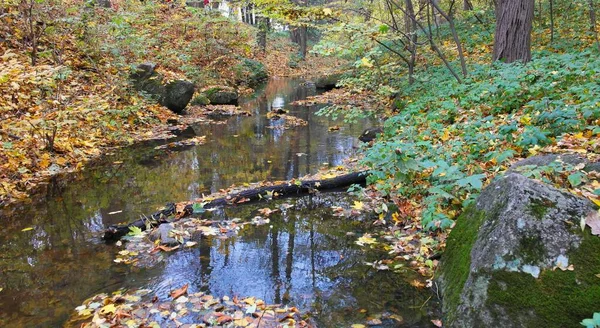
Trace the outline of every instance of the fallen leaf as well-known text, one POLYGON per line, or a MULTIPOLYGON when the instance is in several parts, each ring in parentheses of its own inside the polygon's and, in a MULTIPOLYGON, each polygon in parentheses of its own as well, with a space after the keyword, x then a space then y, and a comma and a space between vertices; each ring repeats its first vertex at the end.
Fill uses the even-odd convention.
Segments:
POLYGON ((110 313, 114 313, 116 312, 116 308, 114 304, 111 303, 103 307, 100 311, 101 314, 105 315, 110 313))
POLYGON ((591 233, 594 235, 600 235, 600 215, 598 212, 594 211, 588 214, 585 221, 587 225, 591 227, 591 233))
POLYGON ((430 321, 437 327, 442 327, 443 325, 441 320, 437 319, 433 320, 430 321))
POLYGON ((35 229, 32 227, 28 227, 21 230, 23 232, 29 231, 35 229))
POLYGON ((231 316, 225 315, 223 315, 217 318, 217 323, 220 324, 221 324, 233 321, 233 318, 231 316))
POLYGON ((178 289, 174 290, 170 292, 170 296, 174 299, 176 299, 181 296, 187 293, 188 285, 189 284, 185 284, 185 285, 178 289))

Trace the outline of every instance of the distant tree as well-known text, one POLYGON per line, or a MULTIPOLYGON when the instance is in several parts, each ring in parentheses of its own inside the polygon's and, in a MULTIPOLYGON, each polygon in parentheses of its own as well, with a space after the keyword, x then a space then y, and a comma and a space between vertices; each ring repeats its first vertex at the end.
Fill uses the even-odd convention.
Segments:
POLYGON ((503 61, 509 63, 516 61, 527 62, 531 60, 531 39, 532 23, 534 15, 534 0, 496 0, 496 27, 494 41, 494 46, 493 59, 503 61))

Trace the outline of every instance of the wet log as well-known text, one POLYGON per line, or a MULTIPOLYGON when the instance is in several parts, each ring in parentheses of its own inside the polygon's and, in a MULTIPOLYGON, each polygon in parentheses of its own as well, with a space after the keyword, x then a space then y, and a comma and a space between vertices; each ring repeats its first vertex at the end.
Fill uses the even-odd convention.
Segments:
MULTIPOLYGON (((269 194, 277 194, 277 198, 306 195, 318 191, 332 191, 350 186, 354 184, 365 185, 368 171, 360 171, 351 173, 328 179, 299 181, 301 183, 287 183, 250 189, 245 190, 212 200, 205 204, 203 208, 207 209, 211 208, 245 204, 267 199, 269 194)), ((144 231, 148 227, 153 227, 170 221, 167 219, 175 213, 176 209, 175 203, 168 203, 164 209, 142 218, 129 224, 108 226, 103 235, 103 239, 109 241, 114 241, 119 239, 129 233, 131 227, 137 227, 144 231)), ((184 217, 193 213, 193 204, 187 204, 184 210, 184 217)))

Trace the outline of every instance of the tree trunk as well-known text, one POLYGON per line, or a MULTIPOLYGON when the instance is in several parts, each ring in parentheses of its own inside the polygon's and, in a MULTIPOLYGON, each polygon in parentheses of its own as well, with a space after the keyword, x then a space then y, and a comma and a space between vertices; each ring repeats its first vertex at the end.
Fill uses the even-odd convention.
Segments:
POLYGON ((469 0, 463 0, 463 9, 464 11, 468 11, 473 10, 473 6, 469 0))
POLYGON ((494 44, 493 60, 500 60, 509 63, 517 61, 528 62, 531 60, 531 38, 532 24, 534 13, 534 0, 496 0, 496 26, 494 44))
POLYGON ((405 29, 406 35, 411 39, 407 42, 409 49, 410 54, 410 59, 408 63, 409 79, 409 85, 412 85, 414 82, 414 70, 416 62, 417 38, 417 29, 415 12, 412 4, 412 0, 405 0, 406 9, 405 18, 405 29))
POLYGON ((553 0, 549 0, 550 8, 550 31, 551 45, 554 41, 554 15, 553 4, 553 0))
POLYGON ((598 49, 599 52, 600 50, 600 41, 596 27, 597 23, 596 22, 596 14, 593 0, 588 0, 589 8, 590 23, 590 27, 591 31, 594 35, 598 49))
POLYGON ((291 30, 291 41, 299 45, 299 52, 303 60, 306 56, 307 52, 307 27, 305 26, 299 26, 301 27, 296 27, 291 30))
POLYGON ((264 54, 266 52, 267 42, 267 35, 270 28, 270 23, 268 18, 264 17, 260 16, 262 17, 257 17, 258 33, 257 38, 257 42, 259 47, 264 54))
MULTIPOLYGON (((306 195, 318 191, 328 191, 337 190, 348 187, 354 184, 364 185, 369 171, 361 171, 343 175, 329 179, 300 181, 300 183, 296 183, 288 182, 281 184, 250 189, 231 194, 225 197, 215 199, 203 205, 204 209, 227 206, 241 205, 266 199, 268 194, 272 195, 276 194, 280 197, 285 197, 306 195)), ((193 204, 186 205, 183 213, 176 213, 176 204, 170 203, 163 209, 143 218, 129 224, 121 225, 113 225, 107 228, 103 235, 103 239, 109 241, 114 241, 119 239, 129 233, 131 227, 136 227, 145 230, 149 226, 157 226, 163 223, 169 222, 169 218, 176 214, 181 217, 187 216, 193 213, 193 204)))

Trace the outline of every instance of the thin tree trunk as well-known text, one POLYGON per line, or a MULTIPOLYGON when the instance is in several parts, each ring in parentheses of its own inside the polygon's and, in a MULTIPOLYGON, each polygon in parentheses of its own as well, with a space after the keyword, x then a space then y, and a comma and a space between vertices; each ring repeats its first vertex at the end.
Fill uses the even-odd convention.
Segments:
POLYGON ((409 85, 412 85, 414 82, 414 70, 416 62, 417 36, 416 31, 417 31, 416 18, 413 5, 412 4, 412 0, 405 0, 406 9, 407 13, 405 15, 406 34, 410 39, 409 43, 410 59, 408 63, 409 77, 409 85))
POLYGON ((553 44, 554 40, 554 19, 553 4, 553 0, 549 0, 550 10, 550 32, 551 44, 553 44))
POLYGON ((431 1, 432 6, 448 21, 457 49, 461 65, 462 73, 463 73, 463 77, 467 77, 467 72, 466 63, 462 47, 455 27, 454 22, 452 15, 452 8, 454 4, 453 0, 450 9, 449 14, 445 13, 434 0, 431 1))
POLYGON ((496 28, 494 42, 493 60, 500 60, 509 63, 517 61, 528 62, 531 60, 531 38, 532 24, 534 13, 534 0, 497 0, 496 5, 496 28))
POLYGON ((590 12, 589 13, 591 26, 590 27, 591 30, 594 34, 598 50, 600 53, 600 41, 596 27, 597 24, 596 19, 596 14, 594 5, 593 0, 588 0, 589 8, 590 12))
POLYGON ((468 11, 473 10, 473 6, 469 0, 463 0, 463 9, 464 11, 468 11))
MULTIPOLYGON (((432 33, 428 33, 424 26, 414 17, 412 17, 413 22, 427 35, 430 45, 431 49, 435 51, 453 76, 456 78, 459 83, 463 83, 461 79, 451 66, 447 60, 445 56, 437 46, 433 39, 432 33)), ((390 0, 394 5, 406 15, 407 11, 396 3, 394 0, 390 0)))

